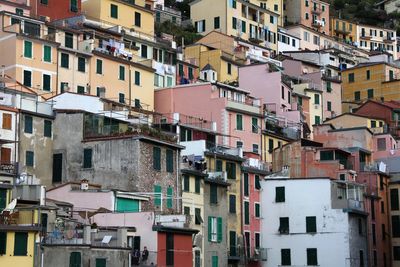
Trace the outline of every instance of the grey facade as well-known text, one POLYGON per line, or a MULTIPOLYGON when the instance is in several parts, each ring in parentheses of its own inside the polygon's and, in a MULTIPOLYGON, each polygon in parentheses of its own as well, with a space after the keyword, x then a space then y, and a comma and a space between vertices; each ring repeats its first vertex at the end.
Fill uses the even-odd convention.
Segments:
POLYGON ((228 212, 227 188, 229 184, 223 181, 205 178, 204 195, 204 221, 206 226, 204 230, 204 249, 203 256, 204 266, 212 266, 212 257, 217 255, 218 259, 218 266, 227 266, 228 260, 227 240, 228 240, 227 234, 228 234, 227 228, 228 220, 228 212), (210 241, 209 224, 210 217, 222 218, 222 237, 220 241, 210 241), (218 199, 216 204, 214 203, 210 203, 211 191, 211 186, 217 186, 217 195, 218 199))
MULTIPOLYGON (((151 137, 140 134, 129 134, 105 135, 101 137, 85 137, 84 120, 85 113, 81 112, 69 113, 58 112, 55 121, 55 143, 53 154, 57 154, 61 163, 59 167, 60 171, 56 180, 60 182, 79 181, 86 178, 90 183, 101 184, 104 189, 114 189, 138 192, 155 193, 155 186, 160 186, 163 197, 163 211, 180 210, 180 200, 176 198, 181 195, 181 184, 179 174, 178 162, 180 146, 151 137), (160 150, 160 170, 155 169, 153 160, 155 148, 160 150), (167 153, 173 153, 173 170, 167 170, 167 153), (85 159, 85 151, 91 151, 89 156, 85 159), (85 166, 85 160, 90 160, 90 164, 85 166), (173 194, 168 193, 168 188, 172 188, 173 194), (164 199, 168 194, 171 199, 164 199)), ((147 210, 158 203, 152 202, 142 204, 142 210, 147 210)))

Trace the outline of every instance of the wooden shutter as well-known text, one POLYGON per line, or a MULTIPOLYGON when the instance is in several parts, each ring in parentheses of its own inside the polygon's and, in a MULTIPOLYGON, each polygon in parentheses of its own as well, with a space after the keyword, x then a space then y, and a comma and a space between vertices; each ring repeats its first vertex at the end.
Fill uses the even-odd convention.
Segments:
POLYGON ((7 238, 7 232, 0 232, 0 255, 4 255, 6 254, 7 238))
POLYGON ((317 256, 317 249, 315 248, 307 248, 307 265, 311 265, 315 266, 318 265, 317 256))
MULTIPOLYGON (((136 71, 135 72, 135 85, 140 85, 140 72, 136 71)), ((147 51, 147 45, 145 48, 146 50, 147 51)), ((146 54, 146 58, 147 56, 147 52, 145 54, 146 54)))
POLYGON ((219 188, 214 184, 210 184, 210 203, 213 204, 217 204, 218 202, 218 198, 217 194, 218 192, 217 188, 219 188))
POLYGON ((218 267, 218 256, 212 256, 212 267, 218 267))
POLYGON ((141 13, 137 12, 135 12, 135 26, 140 27, 141 27, 141 13))
POLYGON ((3 113, 2 128, 5 129, 11 130, 12 128, 12 115, 7 113, 3 113))
POLYGON ((17 232, 15 233, 14 248, 14 256, 27 256, 27 247, 28 237, 28 233, 24 232, 17 232))
POLYGON ((119 79, 121 80, 125 80, 125 67, 123 66, 119 66, 119 79))
POLYGON ((250 223, 249 220, 250 222, 249 207, 249 202, 244 202, 244 223, 246 224, 250 224, 250 223))
POLYGON ((153 147, 153 168, 156 170, 161 170, 161 149, 158 147, 153 147))
POLYGON ((28 41, 24 41, 24 57, 31 58, 32 58, 32 42, 28 41))
MULTIPOLYGON (((154 197, 154 205, 159 206, 161 206, 161 194, 155 194, 154 197)), ((162 190, 161 186, 157 185, 154 185, 154 193, 162 193, 162 190)))
POLYGON ((184 181, 183 187, 183 191, 188 192, 190 191, 190 176, 188 175, 184 175, 183 178, 183 183, 184 181))
POLYGON ((56 154, 53 154, 53 164, 52 181, 54 183, 58 183, 62 181, 62 161, 63 155, 60 153, 56 154))
POLYGON ((229 212, 232 213, 236 213, 236 196, 234 195, 229 195, 229 212))
POLYGON ((169 172, 173 172, 174 168, 173 159, 173 150, 167 149, 166 152, 166 171, 169 172))
POLYGON ((84 151, 84 157, 83 168, 92 168, 92 149, 90 148, 85 148, 84 151))
POLYGON ((172 187, 168 187, 167 190, 167 208, 173 208, 173 189, 172 187))
POLYGON ((71 252, 70 257, 70 262, 69 267, 81 267, 81 253, 79 252, 71 252))
POLYGON ((221 172, 223 169, 223 164, 222 160, 216 160, 216 172, 221 172))
POLYGON ((255 203, 255 217, 258 218, 260 217, 260 204, 259 203, 255 203))
POLYGON ((208 218, 208 241, 211 242, 212 240, 212 218, 210 215, 208 218))
POLYGON ((7 189, 0 189, 0 211, 6 207, 8 203, 7 198, 7 189))
POLYGON ((34 165, 34 152, 32 151, 26 151, 26 166, 29 166, 33 167, 34 165))
POLYGON ((195 193, 200 194, 200 188, 201 186, 200 187, 201 180, 200 182, 200 177, 195 177, 195 193))
POLYGON ((46 120, 44 120, 44 136, 47 137, 52 137, 52 121, 46 120))
POLYGON ((249 180, 248 173, 244 173, 244 196, 249 196, 249 180))
POLYGON ((275 189, 276 193, 275 202, 285 202, 285 187, 276 187, 275 189))
POLYGON ((1 164, 10 164, 11 162, 11 148, 7 148, 3 147, 1 149, 1 164))
POLYGON ((400 203, 399 200, 399 190, 395 188, 390 190, 390 196, 391 210, 399 210, 400 203))
POLYGON ((281 265, 291 265, 291 260, 290 249, 281 249, 281 265))
POLYGON ((316 225, 316 217, 314 216, 309 216, 311 217, 306 217, 306 232, 309 233, 313 233, 317 232, 316 225))
POLYGON ((223 229, 222 224, 222 219, 223 218, 219 217, 217 219, 217 242, 219 242, 219 244, 222 240, 223 232, 222 227, 223 229))
POLYGON ((27 133, 31 133, 33 132, 32 117, 30 116, 24 116, 25 121, 24 128, 24 132, 27 133))
POLYGON ((96 258, 96 267, 106 267, 106 259, 102 258, 96 258))
POLYGON ((259 190, 260 189, 261 189, 260 179, 259 175, 255 175, 255 189, 259 190))

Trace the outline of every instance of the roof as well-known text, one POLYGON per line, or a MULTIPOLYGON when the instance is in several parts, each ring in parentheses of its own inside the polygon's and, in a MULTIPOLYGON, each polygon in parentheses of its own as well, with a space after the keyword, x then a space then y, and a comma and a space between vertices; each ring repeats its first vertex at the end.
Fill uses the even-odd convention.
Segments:
POLYGON ((215 71, 215 69, 209 64, 208 64, 204 66, 201 71, 206 71, 210 70, 215 71))
POLYGON ((381 61, 377 61, 379 62, 364 62, 360 63, 355 66, 352 67, 345 70, 343 70, 343 72, 355 69, 367 67, 379 65, 385 65, 389 66, 400 69, 399 68, 398 66, 387 62, 381 61))
POLYGON ((203 180, 207 183, 223 186, 228 187, 226 186, 230 186, 230 183, 227 182, 221 179, 212 179, 206 178, 203 180))
POLYGON ((343 116, 352 116, 365 118, 370 119, 377 119, 381 120, 380 118, 371 116, 363 115, 354 113, 350 113, 346 112, 348 113, 342 113, 342 114, 332 118, 328 118, 324 121, 327 122, 325 121, 330 121, 334 120, 343 116))
POLYGON ((357 108, 357 110, 361 109, 364 106, 370 104, 368 103, 372 103, 386 107, 392 109, 399 109, 400 107, 400 102, 396 101, 388 101, 382 102, 374 100, 367 100, 367 101, 357 108))
MULTIPOLYGON (((69 185, 81 185, 81 182, 77 182, 71 181, 72 182, 67 182, 56 186, 47 190, 47 192, 52 191, 59 188, 69 185)), ((96 187, 99 189, 102 187, 100 184, 93 184, 89 183, 89 186, 96 187)), ((54 201, 53 199, 52 201, 54 201)))
POLYGON ((163 232, 171 232, 179 234, 183 234, 190 235, 196 234, 200 231, 198 230, 189 228, 171 227, 164 226, 160 225, 154 225, 152 229, 154 230, 152 231, 163 232))
POLYGON ((353 131, 364 130, 368 131, 372 136, 373 134, 373 133, 369 128, 364 126, 365 127, 359 127, 345 128, 335 129, 329 130, 329 132, 333 132, 348 131, 353 131))

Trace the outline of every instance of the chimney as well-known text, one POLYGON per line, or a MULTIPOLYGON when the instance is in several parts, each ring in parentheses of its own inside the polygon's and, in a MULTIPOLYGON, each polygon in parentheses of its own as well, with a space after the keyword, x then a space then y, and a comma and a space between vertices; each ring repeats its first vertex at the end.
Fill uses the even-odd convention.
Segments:
POLYGON ((81 182, 81 187, 80 185, 81 190, 86 191, 89 189, 89 184, 87 179, 82 179, 81 182))

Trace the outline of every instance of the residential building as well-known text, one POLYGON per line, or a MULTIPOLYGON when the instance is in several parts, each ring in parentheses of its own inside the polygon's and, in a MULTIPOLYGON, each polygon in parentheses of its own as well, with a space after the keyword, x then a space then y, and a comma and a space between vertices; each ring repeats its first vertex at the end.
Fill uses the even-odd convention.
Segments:
POLYGON ((388 14, 396 12, 399 10, 399 5, 398 7, 399 1, 397 0, 384 0, 377 2, 375 5, 379 8, 386 11, 388 14))
POLYGON ((387 231, 391 234, 391 243, 392 249, 391 253, 392 257, 392 267, 396 267, 400 266, 400 235, 399 231, 400 217, 399 207, 400 203, 399 201, 400 187, 400 182, 397 175, 396 179, 391 179, 389 186, 390 191, 389 195, 390 201, 390 207, 391 229, 387 231))
POLYGON ((255 1, 234 0, 217 2, 210 0, 199 0, 190 3, 191 13, 191 18, 195 25, 197 32, 205 35, 214 30, 218 31, 229 36, 234 36, 263 46, 277 52, 277 42, 278 22, 279 14, 273 11, 262 7, 258 4, 254 4, 255 1), (209 5, 213 5, 213 9, 210 10, 209 5))
POLYGON ((193 64, 188 60, 187 61, 183 60, 177 60, 176 85, 185 84, 196 83, 199 78, 199 68, 198 66, 193 64))
POLYGON ((182 15, 180 11, 172 8, 167 7, 163 5, 156 5, 155 10, 155 22, 158 23, 163 23, 167 21, 168 21, 175 24, 179 26, 181 26, 182 22, 182 15))
POLYGON ((51 93, 56 92, 57 68, 57 50, 58 44, 52 41, 48 40, 48 29, 44 22, 24 16, 3 11, 0 12, 1 20, 1 30, 0 35, 2 39, 0 43, 0 49, 8 52, 0 59, 0 64, 4 65, 3 69, 6 75, 11 77, 25 86, 33 89, 41 94, 51 93))
POLYGON ((81 0, 58 1, 56 0, 30 0, 31 14, 37 18, 44 21, 48 22, 50 21, 72 17, 80 15, 81 11, 81 0))
POLYGON ((250 0, 250 3, 257 5, 265 9, 267 9, 276 13, 279 14, 278 20, 278 24, 279 26, 283 26, 283 0, 278 0, 266 1, 266 2, 262 0, 250 0))
POLYGON ((300 24, 305 26, 309 28, 312 28, 319 32, 321 32, 325 34, 329 34, 329 16, 330 4, 324 1, 318 0, 313 1, 307 0, 300 1, 292 0, 284 0, 283 3, 284 8, 283 12, 284 16, 284 21, 285 25, 294 24, 300 24))
POLYGON ((216 82, 217 83, 199 83, 179 86, 172 88, 165 88, 157 89, 155 93, 155 104, 157 112, 163 114, 181 113, 190 116, 200 117, 208 121, 215 121, 217 124, 217 131, 224 136, 217 138, 217 144, 222 146, 243 148, 243 152, 253 152, 259 154, 261 147, 261 131, 263 127, 261 123, 263 117, 261 109, 260 100, 251 96, 247 90, 216 82), (197 99, 188 105, 188 99, 197 99))
POLYGON ((29 17, 31 13, 31 11, 30 2, 27 0, 2 0, 0 6, 0 11, 6 11, 11 13, 15 13, 19 15, 23 15, 29 17))
POLYGON ((330 35, 333 36, 339 40, 349 43, 349 44, 358 45, 359 39, 360 41, 358 34, 358 25, 356 22, 338 18, 332 17, 330 20, 330 35))
POLYGON ((261 196, 261 212, 262 216, 261 223, 261 245, 268 250, 268 262, 263 262, 263 266, 283 266, 287 265, 294 266, 369 266, 367 239, 368 234, 366 220, 368 214, 365 210, 363 195, 365 189, 363 185, 350 181, 333 181, 328 178, 321 177, 292 179, 278 176, 269 176, 260 182, 263 189, 261 196))
POLYGON ((392 54, 395 59, 397 59, 397 49, 396 31, 391 29, 384 28, 368 25, 358 25, 357 29, 359 38, 358 44, 358 48, 370 51, 384 51, 392 54))
POLYGON ((246 160, 242 165, 243 178, 242 179, 242 187, 243 189, 241 194, 242 202, 242 210, 243 216, 242 231, 244 240, 246 260, 248 266, 261 266, 261 261, 267 260, 267 251, 261 244, 261 222, 262 218, 261 209, 261 194, 262 190, 261 185, 261 180, 270 172, 266 164, 260 160, 260 156, 249 153, 245 153, 246 160))
POLYGON ((286 29, 279 27, 278 30, 278 54, 282 52, 291 51, 295 51, 300 50, 300 43, 301 39, 299 37, 289 34, 286 29))
POLYGON ((400 68, 391 64, 383 62, 372 62, 370 63, 361 63, 354 67, 342 71, 343 100, 343 111, 347 112, 358 107, 367 100, 387 101, 394 100, 399 100, 400 96, 397 92, 398 85, 399 83, 398 78, 400 74, 400 68))
POLYGON ((385 121, 376 117, 371 116, 359 115, 356 113, 344 113, 340 115, 326 120, 325 119, 324 124, 329 124, 336 128, 346 128, 363 127, 367 128, 375 134, 381 134, 386 132, 386 127, 385 121))

